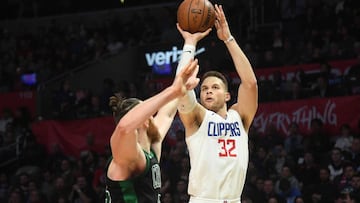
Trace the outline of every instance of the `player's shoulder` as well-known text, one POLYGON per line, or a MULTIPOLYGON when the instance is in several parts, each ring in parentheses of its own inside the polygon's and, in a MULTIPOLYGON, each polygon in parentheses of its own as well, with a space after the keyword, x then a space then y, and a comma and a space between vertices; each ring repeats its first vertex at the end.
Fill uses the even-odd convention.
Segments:
POLYGON ((228 109, 227 113, 230 114, 239 114, 237 110, 235 108, 231 108, 229 109, 228 109))
POLYGON ((235 117, 239 119, 241 119, 241 116, 239 112, 235 109, 234 108, 230 108, 227 113, 228 113, 229 116, 231 116, 235 117))

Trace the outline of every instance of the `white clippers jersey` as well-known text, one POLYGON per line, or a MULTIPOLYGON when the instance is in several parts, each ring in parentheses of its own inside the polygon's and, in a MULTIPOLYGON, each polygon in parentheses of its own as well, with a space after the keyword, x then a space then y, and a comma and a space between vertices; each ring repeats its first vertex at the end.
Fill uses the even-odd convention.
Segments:
POLYGON ((207 111, 203 121, 198 131, 186 139, 190 157, 191 167, 189 178, 189 182, 188 191, 191 196, 209 199, 235 199, 240 198, 244 185, 247 171, 249 155, 248 148, 248 136, 244 129, 240 116, 235 110, 229 109, 226 119, 211 111, 207 111))

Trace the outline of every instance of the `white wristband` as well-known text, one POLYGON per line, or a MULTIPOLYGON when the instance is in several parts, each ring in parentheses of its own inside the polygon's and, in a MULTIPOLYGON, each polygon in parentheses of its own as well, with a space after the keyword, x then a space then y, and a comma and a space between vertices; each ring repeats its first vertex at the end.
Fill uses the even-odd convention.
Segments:
POLYGON ((230 37, 226 40, 223 42, 226 44, 234 40, 234 38, 231 34, 230 37))

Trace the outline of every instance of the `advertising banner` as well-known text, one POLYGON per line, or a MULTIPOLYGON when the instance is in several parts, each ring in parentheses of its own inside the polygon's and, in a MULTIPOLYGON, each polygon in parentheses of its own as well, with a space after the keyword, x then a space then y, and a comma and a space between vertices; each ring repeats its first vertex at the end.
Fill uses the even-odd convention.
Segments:
POLYGON ((25 108, 30 112, 32 116, 35 116, 36 112, 36 92, 32 91, 22 91, 18 92, 12 92, 8 93, 0 94, 0 106, 1 114, 3 109, 8 108, 14 111, 17 109, 21 108, 25 108))
POLYGON ((341 125, 345 123, 349 124, 353 129, 357 129, 357 124, 360 119, 360 96, 359 96, 339 97, 329 98, 307 99, 294 101, 276 102, 260 104, 255 118, 253 124, 261 133, 265 132, 267 126, 272 123, 281 131, 285 134, 288 132, 288 128, 291 122, 296 122, 306 135, 310 129, 311 120, 317 118, 322 121, 326 131, 337 134, 341 125))
POLYGON ((43 144, 49 153, 55 144, 59 146, 62 151, 69 155, 76 157, 80 156, 81 151, 88 150, 92 150, 101 154, 105 152, 106 148, 109 144, 110 138, 115 127, 114 121, 112 117, 100 117, 102 118, 87 119, 83 120, 65 121, 55 121, 51 120, 45 121, 40 121, 32 124, 32 130, 39 144, 43 144), (88 142, 91 136, 92 142, 88 142))
MULTIPOLYGON (((269 124, 273 124, 281 131, 286 134, 289 126, 292 121, 298 123, 304 135, 309 131, 311 120, 317 118, 323 122, 325 130, 333 135, 337 134, 341 125, 347 122, 353 129, 357 129, 357 124, 360 119, 360 95, 346 97, 310 99, 293 101, 260 104, 253 125, 261 133, 265 132, 266 128, 269 124)), ((91 119, 72 121, 43 121, 32 124, 32 129, 39 143, 43 144, 50 151, 53 144, 59 144, 61 148, 67 154, 75 156, 79 156, 82 150, 91 149, 100 153, 104 152, 109 143, 110 138, 115 126, 112 116, 91 119), (87 144, 88 135, 92 135, 94 139, 93 145, 87 144)), ((169 135, 178 129, 182 129, 181 122, 177 118, 171 127, 176 130, 170 130, 169 135)))

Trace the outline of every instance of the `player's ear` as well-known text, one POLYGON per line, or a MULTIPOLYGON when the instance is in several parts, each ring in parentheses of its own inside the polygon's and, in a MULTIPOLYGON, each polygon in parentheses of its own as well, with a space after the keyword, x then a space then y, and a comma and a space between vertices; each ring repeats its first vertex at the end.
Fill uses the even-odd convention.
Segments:
POLYGON ((231 96, 229 92, 226 92, 225 95, 225 100, 226 102, 230 100, 231 98, 231 96))

